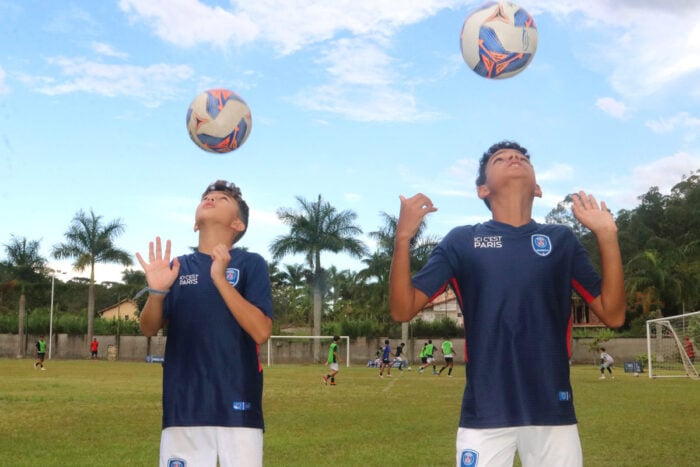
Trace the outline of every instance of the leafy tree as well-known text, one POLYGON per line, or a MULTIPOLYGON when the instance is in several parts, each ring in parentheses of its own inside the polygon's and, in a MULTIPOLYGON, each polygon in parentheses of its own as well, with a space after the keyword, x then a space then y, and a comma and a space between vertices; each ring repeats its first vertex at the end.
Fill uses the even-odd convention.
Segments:
POLYGON ((582 238, 589 232, 575 217, 572 211, 573 199, 571 194, 567 194, 564 199, 558 203, 556 207, 549 212, 545 217, 545 222, 548 224, 560 224, 570 227, 578 239, 582 238))
POLYGON ((25 341, 26 307, 26 296, 25 294, 27 285, 40 281, 45 267, 46 260, 39 254, 40 246, 40 241, 28 241, 25 237, 20 238, 12 236, 9 244, 4 245, 7 258, 6 265, 12 277, 14 277, 14 283, 18 285, 20 289, 20 294, 18 318, 18 335, 19 339, 18 358, 24 357, 25 341))
POLYGON ((125 266, 129 266, 134 262, 128 252, 117 248, 114 244, 114 239, 124 232, 125 227, 119 219, 103 224, 102 217, 97 215, 91 210, 89 215, 80 209, 73 219, 71 225, 65 234, 66 242, 53 247, 53 256, 58 259, 74 259, 73 268, 79 272, 89 268, 90 272, 88 294, 87 325, 88 341, 92 341, 94 325, 95 299, 95 288, 94 269, 96 263, 119 263, 125 266))
MULTIPOLYGON (((279 236, 271 243, 270 250, 274 259, 278 260, 289 254, 302 254, 313 275, 313 335, 320 335, 324 273, 321 262, 321 252, 339 253, 343 252, 359 258, 366 253, 367 247, 356 237, 363 232, 355 223, 357 215, 352 211, 347 210, 339 212, 319 195, 314 203, 297 196, 300 209, 281 208, 277 213, 280 220, 290 228, 290 234, 279 236)), ((316 339, 313 346, 314 360, 318 361, 320 356, 320 345, 316 339)))

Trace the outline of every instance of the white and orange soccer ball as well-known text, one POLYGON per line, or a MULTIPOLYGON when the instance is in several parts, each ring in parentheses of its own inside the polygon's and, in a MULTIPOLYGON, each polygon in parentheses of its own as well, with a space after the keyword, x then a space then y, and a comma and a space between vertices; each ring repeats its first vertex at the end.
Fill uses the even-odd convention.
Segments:
POLYGON ((499 1, 483 5, 470 13, 467 17, 462 28, 460 41, 462 56, 469 67, 476 73, 485 78, 498 79, 512 77, 524 70, 532 60, 536 52, 538 36, 536 27, 533 17, 524 9, 514 3, 505 1, 499 1))
POLYGON ((192 102, 187 111, 186 123, 190 138, 199 147, 207 152, 227 153, 239 148, 244 144, 250 133, 252 126, 251 112, 245 101, 235 92, 225 89, 212 89, 200 93, 192 102))

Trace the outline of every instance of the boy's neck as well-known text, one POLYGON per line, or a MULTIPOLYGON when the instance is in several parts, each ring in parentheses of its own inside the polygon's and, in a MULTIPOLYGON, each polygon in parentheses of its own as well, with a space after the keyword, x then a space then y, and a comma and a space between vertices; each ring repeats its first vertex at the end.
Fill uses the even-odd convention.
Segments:
POLYGON ((533 199, 530 195, 523 197, 513 197, 506 199, 494 197, 490 200, 492 215, 492 219, 498 222, 510 225, 515 227, 519 227, 528 224, 532 219, 532 213, 533 199))
POLYGON ((228 245, 229 249, 231 249, 233 245, 233 240, 235 232, 226 227, 200 229, 199 233, 198 250, 201 253, 206 254, 210 254, 216 245, 223 244, 228 245))

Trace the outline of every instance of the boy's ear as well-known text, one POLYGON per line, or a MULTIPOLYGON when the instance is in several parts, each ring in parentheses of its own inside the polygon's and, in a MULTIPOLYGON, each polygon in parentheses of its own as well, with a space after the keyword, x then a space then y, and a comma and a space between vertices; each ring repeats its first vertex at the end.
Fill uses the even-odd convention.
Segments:
POLYGON ((234 230, 238 232, 241 232, 245 230, 245 225, 241 220, 237 218, 237 219, 233 221, 230 225, 230 227, 234 230))
POLYGON ((535 197, 543 198, 542 197, 542 191, 540 186, 538 184, 535 185, 534 193, 533 193, 535 197))
POLYGON ((197 223, 195 223, 194 226, 194 232, 197 232, 199 229, 199 227, 197 223))
POLYGON ((486 199, 490 194, 490 191, 486 184, 482 185, 477 186, 477 193, 478 197, 482 200, 486 199))

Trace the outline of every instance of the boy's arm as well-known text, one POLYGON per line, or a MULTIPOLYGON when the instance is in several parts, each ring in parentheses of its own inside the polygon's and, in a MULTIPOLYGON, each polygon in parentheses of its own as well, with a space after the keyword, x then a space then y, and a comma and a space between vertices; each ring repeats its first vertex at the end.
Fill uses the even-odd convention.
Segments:
POLYGON ((623 269, 617 234, 617 227, 613 218, 605 203, 601 202, 600 208, 593 196, 582 191, 573 196, 573 211, 576 218, 596 236, 600 254, 602 279, 601 292, 589 305, 602 322, 613 329, 622 326, 625 320, 626 302, 623 269))
POLYGON ((400 195, 401 205, 400 213, 396 228, 396 235, 389 279, 390 311, 392 319, 401 322, 410 321, 429 300, 428 296, 414 287, 411 281, 410 258, 410 241, 415 235, 425 215, 436 210, 429 198, 421 193, 409 198, 400 195))
POLYGON ((250 335, 257 344, 263 344, 268 340, 272 333, 272 320, 257 307, 244 298, 236 289, 229 284, 225 277, 225 269, 230 260, 230 254, 228 248, 222 244, 218 244, 212 251, 212 255, 213 261, 211 271, 213 283, 221 295, 228 308, 238 323, 246 333, 250 335))

